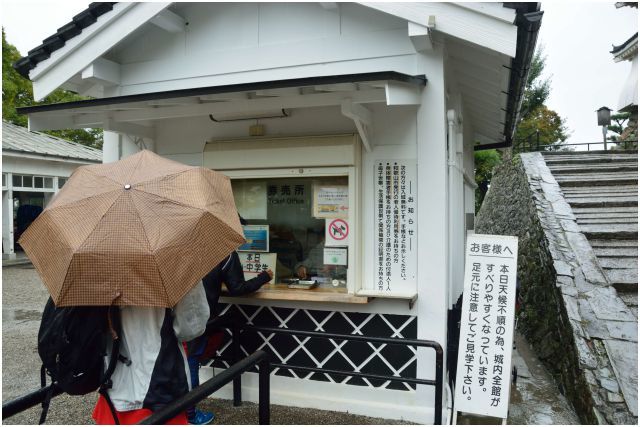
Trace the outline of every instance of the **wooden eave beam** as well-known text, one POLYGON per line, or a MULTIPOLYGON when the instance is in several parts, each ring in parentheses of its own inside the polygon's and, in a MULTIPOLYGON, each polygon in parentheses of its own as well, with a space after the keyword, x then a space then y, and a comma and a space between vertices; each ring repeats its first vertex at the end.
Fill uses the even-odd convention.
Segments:
POLYGON ((467 41, 475 45, 479 45, 514 58, 516 54, 517 36, 517 27, 511 22, 504 21, 503 17, 488 10, 480 12, 472 7, 461 6, 455 3, 433 2, 399 3, 386 2, 384 3, 360 3, 363 5, 382 12, 401 18, 419 25, 427 26, 430 16, 435 16, 438 32, 467 41))
POLYGON ((114 6, 113 10, 100 17, 96 23, 84 29, 82 33, 68 41, 66 45, 52 53, 50 58, 38 64, 30 73, 30 78, 33 82, 34 100, 40 100, 49 94, 75 75, 85 69, 94 61, 99 58, 115 45, 171 4, 167 2, 139 2, 137 3, 119 3, 114 6))
POLYGON ((169 10, 165 9, 152 18, 149 22, 166 31, 172 33, 179 33, 185 31, 186 22, 184 18, 169 10))

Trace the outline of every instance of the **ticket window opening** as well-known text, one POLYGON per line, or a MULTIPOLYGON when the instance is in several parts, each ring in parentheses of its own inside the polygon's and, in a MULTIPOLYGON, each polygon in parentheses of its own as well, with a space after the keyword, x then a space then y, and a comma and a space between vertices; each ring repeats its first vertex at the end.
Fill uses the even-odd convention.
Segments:
MULTIPOLYGON (((246 220, 245 235, 249 243, 240 248, 241 260, 243 251, 254 251, 265 254, 259 257, 265 261, 273 254, 275 281, 265 289, 274 288, 333 290, 347 292, 347 266, 348 243, 338 247, 333 239, 327 242, 326 230, 336 219, 345 226, 335 227, 338 233, 346 233, 346 221, 348 214, 348 176, 334 177, 309 177, 258 179, 232 179, 233 193, 239 213, 246 220)), ((245 275, 248 279, 257 267, 249 265, 250 271, 245 270, 245 275)))

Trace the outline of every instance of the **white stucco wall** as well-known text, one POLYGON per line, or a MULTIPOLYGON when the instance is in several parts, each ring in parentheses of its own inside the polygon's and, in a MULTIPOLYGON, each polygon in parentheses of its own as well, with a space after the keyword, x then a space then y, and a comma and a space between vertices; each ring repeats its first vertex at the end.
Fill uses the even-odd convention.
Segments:
POLYGON ((33 175, 67 177, 79 166, 89 163, 72 163, 64 161, 44 160, 32 158, 16 157, 5 154, 2 158, 2 173, 8 173, 29 174, 33 175))
MULTIPOLYGON (((446 349, 447 310, 451 304, 450 282, 462 274, 462 262, 455 263, 455 275, 449 271, 449 224, 451 220, 447 157, 447 109, 465 112, 454 80, 447 81, 444 45, 436 44, 434 50, 418 53, 407 36, 407 22, 357 5, 341 4, 339 8, 325 10, 318 4, 181 4, 178 11, 190 24, 184 33, 170 33, 148 26, 130 37, 110 52, 108 58, 121 63, 121 83, 105 95, 117 95, 271 80, 380 71, 396 71, 410 75, 425 74, 429 82, 420 95, 421 106, 388 106, 383 103, 365 105, 372 112, 371 153, 361 148, 362 156, 358 171, 362 184, 359 190, 362 208, 360 216, 362 255, 357 261, 363 282, 373 281, 374 272, 373 166, 375 161, 387 159, 409 159, 416 161, 418 180, 418 239, 417 300, 411 309, 408 300, 374 299, 368 304, 349 304, 291 301, 263 301, 229 298, 229 302, 335 311, 413 315, 418 317, 418 338, 438 341, 446 349)), ((250 121, 215 123, 205 116, 163 120, 155 123, 155 152, 193 166, 203 164, 203 149, 207 141, 249 137, 250 121)), ((258 120, 265 126, 266 137, 357 133, 353 121, 341 115, 339 106, 294 109, 290 118, 258 120)), ((412 420, 424 423, 432 422, 434 387, 419 386, 415 394, 387 394, 397 407, 410 407, 422 401, 423 411, 417 411, 412 420)), ((105 161, 138 149, 122 136, 105 134, 105 161)), ((435 357, 432 350, 421 348, 418 352, 418 377, 434 378, 435 357)), ((464 141, 463 166, 471 174, 473 169, 471 139, 466 127, 456 128, 454 137, 464 141)), ((368 407, 362 413, 389 417, 388 410, 373 401, 368 404, 354 395, 351 410, 368 407)), ((300 395, 326 385, 300 381, 300 395)), ((275 387, 274 393, 282 398, 288 390, 275 387)), ((460 185, 453 190, 458 197, 463 190, 460 185)), ((328 394, 322 398, 327 405, 332 397, 328 394)), ((260 159, 256 159, 256 168, 260 168, 260 159)))
POLYGON ((120 85, 105 90, 105 96, 124 95, 193 87, 201 87, 260 81, 379 71, 396 71, 411 75, 417 74, 416 52, 407 35, 407 22, 359 5, 346 3, 334 9, 325 9, 318 3, 179 3, 176 10, 189 24, 183 33, 169 33, 153 26, 147 26, 128 37, 111 50, 106 57, 120 64, 120 85))

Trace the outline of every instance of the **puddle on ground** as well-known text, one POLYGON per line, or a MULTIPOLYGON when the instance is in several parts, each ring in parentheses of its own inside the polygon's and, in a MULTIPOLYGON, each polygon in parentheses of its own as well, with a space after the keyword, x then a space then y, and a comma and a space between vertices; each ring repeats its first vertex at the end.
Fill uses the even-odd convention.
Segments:
POLYGON ((16 321, 20 323, 28 321, 40 321, 42 317, 42 312, 37 310, 19 310, 3 309, 2 313, 2 317, 3 321, 16 321))

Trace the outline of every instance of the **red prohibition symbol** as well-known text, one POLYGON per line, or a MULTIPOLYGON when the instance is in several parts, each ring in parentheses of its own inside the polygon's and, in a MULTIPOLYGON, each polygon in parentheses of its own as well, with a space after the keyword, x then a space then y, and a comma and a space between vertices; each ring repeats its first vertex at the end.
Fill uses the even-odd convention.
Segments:
POLYGON ((331 222, 329 226, 329 230, 331 237, 335 240, 344 240, 348 236, 349 230, 348 224, 344 220, 340 219, 336 219, 331 222))

